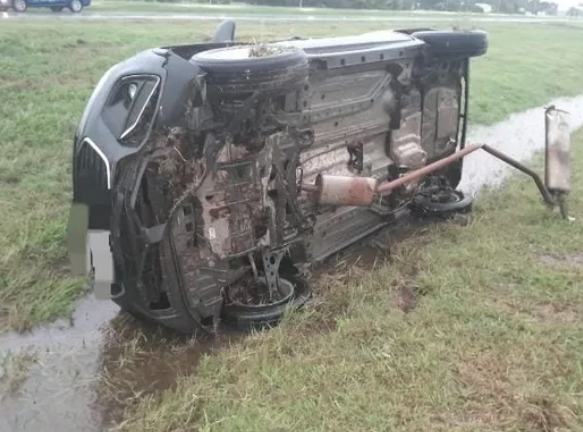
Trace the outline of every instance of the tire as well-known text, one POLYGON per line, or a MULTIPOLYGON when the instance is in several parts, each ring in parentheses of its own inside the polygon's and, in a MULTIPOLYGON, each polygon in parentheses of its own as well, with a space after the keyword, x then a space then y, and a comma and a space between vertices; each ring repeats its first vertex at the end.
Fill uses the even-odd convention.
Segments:
POLYGON ((216 49, 202 52, 192 57, 190 61, 207 73, 206 80, 209 91, 226 95, 236 95, 252 93, 256 91, 264 93, 283 93, 303 84, 308 76, 308 61, 304 51, 296 48, 288 48, 274 54, 250 58, 249 53, 251 47, 246 45, 216 49))
POLYGON ((71 0, 68 7, 71 12, 76 13, 80 13, 83 9, 83 5, 80 0, 71 0))
POLYGON ((487 52, 488 46, 488 42, 487 33, 483 31, 420 31, 412 34, 412 36, 423 41, 429 46, 431 54, 438 57, 446 57, 463 58, 478 57, 483 55, 487 52))
POLYGON ((13 0, 12 4, 12 8, 17 12, 19 13, 23 13, 27 11, 28 6, 25 0, 13 0))
POLYGON ((457 214, 466 214, 471 212, 473 207, 473 198, 460 191, 452 191, 454 190, 448 192, 451 198, 448 202, 440 202, 432 201, 431 198, 425 195, 418 195, 415 199, 413 205, 413 212, 419 216, 427 218, 434 218, 447 219, 457 214))
POLYGON ((292 284, 294 288, 293 296, 287 301, 281 301, 274 304, 262 306, 230 305, 225 305, 223 308, 222 318, 224 322, 244 330, 253 329, 260 329, 272 326, 280 321, 284 314, 288 310, 297 310, 302 308, 308 302, 311 297, 311 290, 308 284, 304 279, 293 276, 280 277, 280 279, 292 284))
POLYGON ((50 7, 51 11, 55 13, 59 13, 63 11, 63 8, 61 7, 50 7))

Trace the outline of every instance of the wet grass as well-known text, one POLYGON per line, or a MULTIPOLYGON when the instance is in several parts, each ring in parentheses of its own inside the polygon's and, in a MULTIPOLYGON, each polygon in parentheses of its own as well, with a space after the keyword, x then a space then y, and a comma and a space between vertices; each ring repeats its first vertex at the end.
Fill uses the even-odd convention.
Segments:
MULTIPOLYGON (((281 326, 202 359, 195 375, 180 378, 176 388, 143 399, 136 411, 118 428, 123 431, 298 431, 470 431, 485 430, 543 432, 583 430, 583 419, 583 236, 582 221, 567 222, 545 209, 531 180, 517 177, 501 192, 485 192, 469 224, 446 223, 429 227, 392 246, 390 262, 377 262, 372 269, 350 264, 340 266, 316 286, 316 303, 303 312, 286 318, 281 326)), ((583 130, 575 138, 572 214, 578 217, 583 211, 583 130)))
MULTIPOLYGON (((140 50, 154 46, 201 40, 211 33, 217 21, 189 23, 117 22, 60 22, 4 21, 0 27, 0 126, 0 251, 0 332, 10 329, 24 330, 68 313, 71 303, 83 293, 83 281, 69 277, 65 244, 65 227, 70 195, 70 161, 71 140, 75 127, 93 87, 108 67, 140 50)), ((486 25, 491 34, 491 52, 487 57, 476 60, 473 67, 473 92, 471 122, 488 123, 504 118, 508 113, 542 104, 553 96, 577 94, 582 90, 578 70, 583 69, 583 41, 580 30, 554 26, 486 25)), ((239 25, 240 37, 260 41, 299 35, 313 37, 365 32, 385 28, 391 24, 351 24, 350 29, 335 23, 262 23, 244 22, 239 25)), ((445 22, 436 27, 448 27, 445 22)))
POLYGON ((27 378, 29 367, 37 361, 37 354, 31 350, 26 350, 18 353, 8 352, 0 353, 0 401, 4 398, 16 393, 27 378))
MULTIPOLYGON (((316 16, 327 15, 354 16, 354 15, 375 16, 382 15, 386 16, 403 15, 411 15, 409 11, 377 10, 351 9, 319 8, 305 8, 301 9, 297 7, 256 6, 243 3, 233 2, 227 5, 215 4, 203 4, 190 1, 179 3, 161 3, 150 1, 139 1, 97 0, 86 10, 93 12, 131 12, 181 13, 211 14, 218 13, 233 15, 312 15, 316 16)), ((431 11, 420 12, 424 15, 444 15, 431 11)), ((472 15, 466 13, 462 15, 472 15)))

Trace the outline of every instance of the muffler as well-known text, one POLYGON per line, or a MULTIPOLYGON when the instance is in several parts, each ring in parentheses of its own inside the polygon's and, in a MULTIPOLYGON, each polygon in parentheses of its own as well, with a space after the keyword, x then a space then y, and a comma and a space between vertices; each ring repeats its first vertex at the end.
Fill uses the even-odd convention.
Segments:
POLYGON ((379 197, 389 195, 396 189, 405 185, 418 181, 425 176, 441 169, 477 150, 481 149, 504 162, 530 176, 534 181, 545 203, 550 207, 559 206, 564 219, 574 220, 567 215, 567 196, 570 190, 570 130, 568 120, 569 114, 552 106, 545 110, 545 171, 544 182, 538 174, 518 161, 485 144, 472 144, 444 158, 429 164, 424 167, 410 172, 394 180, 386 182, 379 182, 376 178, 326 175, 322 174, 318 175, 315 184, 302 184, 302 190, 309 192, 315 202, 327 205, 370 207, 379 197))

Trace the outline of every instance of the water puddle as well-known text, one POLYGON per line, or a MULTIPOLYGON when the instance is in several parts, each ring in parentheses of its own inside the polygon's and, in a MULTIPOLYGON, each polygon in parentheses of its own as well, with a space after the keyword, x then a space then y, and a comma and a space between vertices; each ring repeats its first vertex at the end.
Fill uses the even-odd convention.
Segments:
POLYGON ((74 314, 73 323, 63 320, 23 335, 12 333, 0 337, 0 357, 10 355, 15 363, 24 353, 34 355, 35 359, 24 368, 25 380, 15 388, 9 388, 5 381, 10 381, 10 371, 4 370, 4 385, 0 380, 0 431, 100 432, 123 419, 124 410, 145 395, 171 388, 179 375, 192 372, 203 355, 208 354, 237 338, 240 334, 225 331, 212 338, 198 340, 174 334, 162 328, 142 323, 125 314, 120 314, 119 308, 112 302, 99 300, 91 295, 80 302, 74 314))
MULTIPOLYGON (((543 150, 545 145, 544 107, 540 107, 511 115, 507 120, 488 127, 481 126, 469 128, 467 140, 468 143, 485 143, 513 158, 523 162, 529 160, 535 152, 543 150)), ((464 160, 464 172, 459 188, 464 191, 475 194, 484 186, 497 187, 513 172, 521 173, 487 153, 480 150, 467 156, 464 160)), ((554 100, 545 106, 555 105, 558 109, 567 110, 570 114, 570 124, 572 132, 583 126, 583 95, 573 98, 564 98, 554 100)))
MULTIPOLYGON (((240 337, 238 333, 220 332, 216 337, 198 341, 175 335, 161 328, 149 326, 119 312, 113 302, 97 300, 90 296, 79 304, 73 318, 73 326, 67 321, 61 321, 24 335, 12 333, 0 336, 0 357, 8 352, 18 353, 31 348, 36 355, 33 362, 23 367, 24 375, 18 386, 10 391, 3 389, 0 381, 0 414, 0 431, 99 432, 123 418, 124 410, 144 396, 172 387, 178 375, 192 373, 203 355, 212 353, 240 337)), ((468 142, 485 142, 519 160, 528 160, 534 152, 544 147, 544 109, 538 108, 514 115, 507 120, 491 127, 474 127, 469 130, 468 142)), ((498 185, 512 170, 485 152, 477 152, 467 157, 461 189, 475 193, 484 185, 498 185)), ((419 232, 419 226, 388 229, 389 237, 379 239, 379 245, 370 244, 337 257, 332 268, 345 259, 348 266, 363 262, 390 259, 390 244, 402 238, 404 232, 413 233, 419 232)), ((571 124, 573 131, 583 125, 583 97, 552 101, 556 106, 571 112, 571 124)))

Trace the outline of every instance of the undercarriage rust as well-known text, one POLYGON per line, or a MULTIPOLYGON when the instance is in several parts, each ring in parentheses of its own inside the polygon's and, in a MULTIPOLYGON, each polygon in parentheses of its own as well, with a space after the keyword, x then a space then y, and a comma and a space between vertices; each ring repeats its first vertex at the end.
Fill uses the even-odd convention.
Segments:
MULTIPOLYGON (((173 80, 162 81, 157 112, 153 104, 147 112, 158 117, 142 147, 118 166, 112 211, 112 248, 116 276, 121 287, 116 301, 130 309, 135 306, 146 315, 182 330, 194 325, 207 329, 224 316, 248 321, 255 311, 268 322, 281 314, 284 306, 278 293, 283 283, 287 288, 286 304, 301 306, 310 295, 301 277, 309 267, 391 224, 397 217, 413 208, 414 198, 423 192, 425 176, 438 176, 455 189, 461 175, 461 163, 431 165, 463 152, 467 112, 469 59, 483 54, 487 42, 483 33, 436 32, 418 39, 410 34, 386 31, 345 38, 281 41, 265 46, 233 43, 185 46, 158 53, 173 80), (435 53, 433 43, 461 43, 461 51, 435 53), (228 309, 234 296, 243 316, 228 309), (168 90, 178 80, 182 87, 168 90), (390 187, 390 193, 382 194, 382 187, 390 187), (240 306, 241 301, 258 305, 240 306)), ((134 143, 148 132, 146 121, 134 138, 134 143)))
POLYGON ((103 78, 89 102, 75 136, 73 167, 74 202, 89 206, 89 229, 109 232, 113 276, 111 298, 128 312, 186 333, 212 329, 221 318, 244 326, 277 322, 286 310, 302 307, 311 297, 305 274, 311 266, 394 223, 408 213, 443 218, 471 211, 472 198, 458 190, 465 155, 480 149, 533 177, 548 207, 558 206, 566 219, 569 188, 569 128, 565 114, 551 108, 546 110, 547 156, 544 183, 535 172, 485 144, 466 145, 470 59, 486 54, 488 43, 485 32, 416 30, 382 31, 355 36, 324 39, 295 39, 260 45, 234 42, 234 22, 222 23, 211 42, 145 51, 113 67, 103 78))
MULTIPOLYGON (((199 104, 188 99, 183 126, 170 131, 166 139, 159 139, 150 152, 157 168, 144 172, 149 184, 158 184, 162 191, 157 205, 158 223, 168 223, 168 239, 162 255, 168 262, 171 254, 179 268, 180 282, 192 307, 214 318, 219 317, 222 289, 259 268, 270 287, 276 285, 282 259, 287 259, 298 270, 354 242, 358 238, 381 228, 387 223, 382 211, 364 213, 356 207, 372 204, 378 180, 396 180, 406 173, 424 167, 428 158, 453 150, 457 142, 459 103, 461 97, 464 62, 456 61, 445 65, 417 65, 413 58, 377 63, 339 75, 311 66, 310 74, 301 84, 280 93, 227 95, 200 80, 199 104), (311 180, 318 184, 319 202, 314 204, 312 193, 301 190, 311 180), (346 187, 348 192, 343 196, 334 196, 334 191, 346 187)), ((416 189, 401 188, 402 195, 379 203, 388 214, 411 200, 416 189)))

